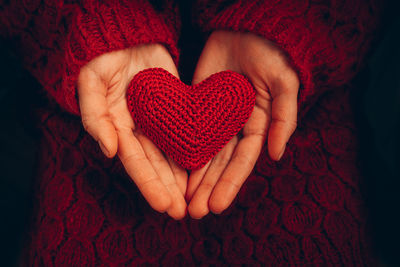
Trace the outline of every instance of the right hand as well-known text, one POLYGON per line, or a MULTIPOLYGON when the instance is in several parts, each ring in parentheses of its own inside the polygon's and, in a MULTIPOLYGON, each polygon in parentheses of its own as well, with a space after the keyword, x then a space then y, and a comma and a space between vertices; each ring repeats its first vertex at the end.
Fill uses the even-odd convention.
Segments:
POLYGON ((141 131, 134 122, 127 106, 126 95, 127 88, 133 76, 142 70, 156 67, 163 68, 179 78, 177 69, 170 55, 164 46, 157 44, 146 44, 104 54, 95 58, 81 68, 78 80, 78 92, 81 116, 84 127, 89 134, 97 141, 104 154, 109 158, 114 157, 117 153, 126 170, 152 208, 160 212, 166 212, 175 219, 180 219, 184 217, 186 212, 186 203, 184 198, 187 184, 187 172, 166 156, 141 131))

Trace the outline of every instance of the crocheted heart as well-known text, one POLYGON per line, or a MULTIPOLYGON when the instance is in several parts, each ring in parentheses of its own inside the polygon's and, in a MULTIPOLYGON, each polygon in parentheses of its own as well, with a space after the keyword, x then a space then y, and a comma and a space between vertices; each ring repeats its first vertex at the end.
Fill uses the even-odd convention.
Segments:
POLYGON ((198 84, 193 86, 186 85, 177 78, 162 68, 153 68, 141 71, 133 78, 128 88, 127 95, 128 106, 135 122, 156 145, 176 162, 186 169, 191 170, 201 168, 211 159, 228 143, 230 139, 238 133, 251 115, 255 102, 255 93, 251 84, 243 75, 230 71, 225 71, 215 74, 198 84))

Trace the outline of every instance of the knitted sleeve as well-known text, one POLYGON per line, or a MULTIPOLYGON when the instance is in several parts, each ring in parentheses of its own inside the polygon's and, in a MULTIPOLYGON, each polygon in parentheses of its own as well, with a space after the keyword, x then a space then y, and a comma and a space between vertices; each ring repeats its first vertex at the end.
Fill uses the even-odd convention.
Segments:
POLYGON ((23 64, 41 84, 50 95, 65 109, 74 114, 79 114, 79 109, 76 92, 76 82, 81 67, 92 59, 104 53, 146 43, 161 43, 168 49, 176 62, 178 54, 176 46, 177 40, 177 26, 170 23, 174 21, 177 7, 172 3, 167 3, 160 9, 155 10, 151 4, 145 0, 108 0, 104 1, 94 0, 69 1, 65 0, 26 0, 4 1, 0 0, 0 35, 7 40, 10 40, 22 57, 23 64), (165 12, 169 12, 169 16, 164 16, 165 12))
POLYGON ((300 109, 304 108, 304 102, 313 102, 327 89, 344 84, 352 78, 360 67, 363 58, 368 50, 369 44, 372 39, 374 31, 377 26, 377 15, 381 12, 376 0, 258 0, 254 1, 210 0, 198 0, 195 8, 196 21, 204 31, 225 30, 251 32, 264 37, 280 46, 287 54, 301 81, 301 86, 299 96, 299 105, 300 109))

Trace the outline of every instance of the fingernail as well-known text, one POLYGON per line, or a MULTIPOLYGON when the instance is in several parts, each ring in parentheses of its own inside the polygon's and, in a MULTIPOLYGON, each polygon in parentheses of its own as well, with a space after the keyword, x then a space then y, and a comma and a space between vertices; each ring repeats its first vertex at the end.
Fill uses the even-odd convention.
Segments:
POLYGON ((101 141, 98 141, 98 143, 103 153, 108 157, 109 156, 109 152, 106 148, 101 141))
POLYGON ((285 151, 286 147, 286 145, 285 145, 279 155, 278 160, 279 161, 282 157, 285 151))

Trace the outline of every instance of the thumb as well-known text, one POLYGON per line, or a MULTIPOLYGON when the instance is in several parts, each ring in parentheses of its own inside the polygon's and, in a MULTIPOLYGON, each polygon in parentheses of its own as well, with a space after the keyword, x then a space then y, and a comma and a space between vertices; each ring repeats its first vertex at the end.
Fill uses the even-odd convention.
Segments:
POLYGON ((199 58, 193 77, 192 82, 192 86, 199 83, 213 74, 223 71, 227 70, 231 70, 240 73, 242 73, 232 61, 232 55, 229 54, 229 50, 222 47, 214 42, 209 40, 206 44, 199 58))
POLYGON ((111 158, 116 154, 118 146, 118 139, 116 131, 109 114, 108 109, 108 105, 106 97, 107 91, 107 86, 101 80, 96 73, 89 69, 82 69, 78 79, 78 92, 80 109, 83 125, 86 131, 98 142, 101 149, 106 156, 111 158))

